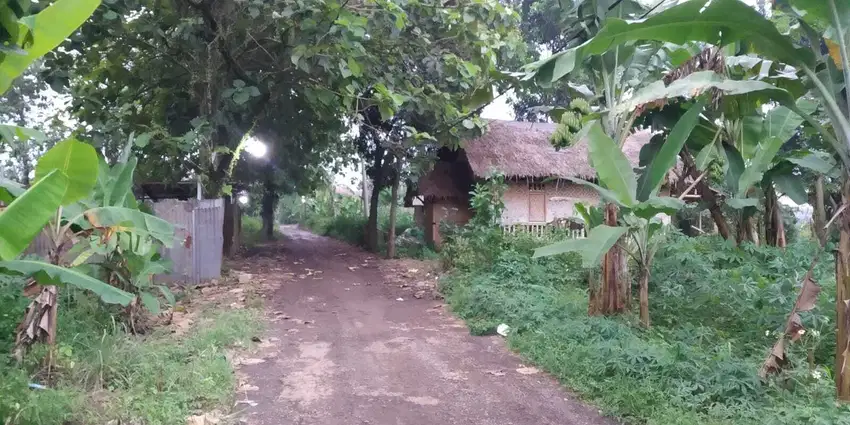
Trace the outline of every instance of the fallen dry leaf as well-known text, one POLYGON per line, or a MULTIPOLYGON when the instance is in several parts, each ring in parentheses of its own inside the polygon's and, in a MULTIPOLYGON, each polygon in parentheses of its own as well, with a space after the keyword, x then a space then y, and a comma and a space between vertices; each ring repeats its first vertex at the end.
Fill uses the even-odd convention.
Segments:
POLYGON ((217 411, 213 411, 205 414, 191 416, 187 418, 186 423, 188 425, 215 425, 220 423, 222 419, 221 413, 217 411))
POLYGON ((536 374, 540 372, 539 369, 532 367, 521 367, 515 370, 517 372, 523 375, 531 375, 536 374))
POLYGON ((809 270, 803 278, 800 292, 794 306, 791 311, 786 322, 784 333, 779 338, 772 348, 764 362, 759 372, 760 377, 764 379, 769 375, 774 373, 778 373, 787 362, 785 354, 786 344, 786 337, 789 337, 791 342, 797 341, 805 332, 799 312, 804 311, 809 311, 815 307, 821 288, 812 278, 812 271, 817 261, 816 257, 812 263, 809 270))
POLYGON ((260 364, 265 362, 265 360, 261 358, 249 358, 245 359, 241 358, 236 360, 236 364, 239 365, 251 365, 260 364))
POLYGON ((244 392, 251 391, 258 391, 259 389, 259 387, 253 385, 247 384, 243 384, 243 385, 239 387, 239 391, 246 391, 244 392))

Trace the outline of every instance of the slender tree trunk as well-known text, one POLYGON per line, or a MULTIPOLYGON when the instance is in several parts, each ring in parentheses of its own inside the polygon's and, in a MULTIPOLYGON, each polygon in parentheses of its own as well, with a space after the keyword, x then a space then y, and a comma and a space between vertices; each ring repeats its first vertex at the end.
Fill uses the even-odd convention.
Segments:
POLYGON ((765 229, 765 240, 767 245, 779 247, 784 249, 786 246, 786 238, 784 224, 780 206, 773 186, 772 184, 765 188, 765 211, 764 215, 765 229))
POLYGON ((336 207, 335 202, 336 188, 333 182, 329 188, 329 207, 331 215, 331 217, 335 217, 336 213, 336 207))
POLYGON ((400 158, 395 158, 395 167, 392 184, 391 195, 391 202, 389 215, 389 219, 387 243, 387 258, 391 259, 395 257, 396 253, 396 244, 395 246, 396 233, 395 229, 398 199, 398 195, 400 180, 400 158))
POLYGON ((366 245, 369 250, 373 252, 378 252, 379 248, 379 232, 378 223, 379 197, 384 178, 383 174, 383 164, 385 151, 383 147, 378 146, 375 151, 374 176, 372 188, 371 198, 369 206, 369 213, 366 231, 366 245))
POLYGON ((369 217, 369 207, 368 178, 366 168, 365 161, 361 159, 360 163, 361 167, 361 177, 362 181, 361 186, 362 212, 364 217, 369 217))
POLYGON ((737 236, 737 240, 739 244, 743 242, 749 242, 758 245, 757 229, 755 216, 741 211, 738 216, 737 236))
MULTIPOLYGON (((837 338, 834 370, 837 398, 843 401, 850 401, 850 360, 850 341, 847 340, 850 336, 850 315, 848 303, 850 299, 850 212, 844 211, 837 220, 840 226, 839 244, 838 249, 835 253, 836 289, 836 312, 837 338)), ((850 178, 846 175, 842 191, 843 202, 850 202, 850 178)))
POLYGON ((235 254, 238 247, 235 241, 234 235, 236 234, 235 223, 236 206, 232 196, 223 196, 224 212, 224 217, 222 226, 223 242, 223 255, 226 257, 230 257, 235 254))
POLYGON ((814 184, 813 217, 813 231, 822 246, 825 246, 826 242, 827 242, 828 232, 825 228, 827 220, 826 216, 824 190, 823 180, 823 176, 819 176, 814 184))
POLYGON ((277 193, 277 188, 274 181, 274 169, 271 167, 267 167, 266 172, 266 177, 264 185, 263 197, 261 203, 261 216, 263 224, 263 233, 266 240, 273 240, 274 238, 275 223, 274 216, 278 196, 277 193))
MULTIPOLYGON (((599 300, 590 300, 591 303, 598 302, 600 309, 600 313, 604 315, 611 315, 621 313, 625 311, 625 303, 622 295, 623 287, 621 270, 621 263, 622 249, 615 245, 603 257, 601 284, 600 292, 596 296, 602 298, 599 300)), ((610 203, 605 206, 604 216, 604 224, 611 226, 616 226, 618 209, 615 204, 610 203)))
POLYGON ((645 328, 650 328, 649 303, 649 298, 648 289, 650 274, 649 264, 641 267, 640 274, 639 292, 640 312, 640 321, 645 328))
POLYGON ((274 216, 276 200, 276 193, 267 190, 262 197, 261 214, 263 225, 263 233, 266 240, 273 240, 275 236, 274 231, 275 223, 274 216))
POLYGON ((713 193, 709 196, 703 195, 701 194, 703 201, 709 203, 709 211, 713 220, 718 233, 726 240, 730 240, 732 237, 728 224, 719 206, 716 202, 716 198, 713 193))

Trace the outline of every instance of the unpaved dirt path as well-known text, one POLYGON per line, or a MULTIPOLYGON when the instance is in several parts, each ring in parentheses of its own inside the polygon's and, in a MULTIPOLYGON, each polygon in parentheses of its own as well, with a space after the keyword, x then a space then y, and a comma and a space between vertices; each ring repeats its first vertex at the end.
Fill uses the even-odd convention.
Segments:
POLYGON ((265 300, 271 325, 263 345, 262 364, 249 361, 239 369, 245 383, 237 398, 244 422, 255 425, 301 424, 354 425, 484 424, 503 425, 577 424, 608 425, 616 423, 567 394, 553 379, 524 364, 506 349, 501 337, 472 337, 462 322, 452 317, 438 300, 412 298, 412 292, 390 284, 378 267, 383 261, 348 245, 287 226, 285 240, 252 253, 267 264, 277 264, 277 271, 263 276, 267 283, 279 285, 265 300))

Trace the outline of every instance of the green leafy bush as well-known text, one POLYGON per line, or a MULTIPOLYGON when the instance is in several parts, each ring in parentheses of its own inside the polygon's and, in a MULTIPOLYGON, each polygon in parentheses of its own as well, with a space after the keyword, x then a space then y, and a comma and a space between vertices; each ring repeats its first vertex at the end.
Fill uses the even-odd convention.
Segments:
MULTIPOLYGON (((313 197, 305 197, 302 203, 299 196, 297 201, 291 196, 282 200, 280 206, 280 216, 282 221, 295 221, 317 234, 345 241, 354 245, 363 246, 366 240, 365 231, 368 219, 363 215, 361 200, 353 197, 334 195, 333 204, 325 192, 319 192, 313 197)), ((385 196, 379 198, 384 201, 378 208, 378 223, 380 250, 385 250, 389 226, 389 218, 390 206, 385 196)), ((396 235, 402 235, 406 230, 414 227, 413 215, 411 210, 400 206, 397 210, 395 229, 396 235)), ((417 250, 411 252, 424 257, 434 254, 429 250, 417 250)), ((398 254, 404 256, 410 253, 410 250, 397 250, 398 254)))
POLYGON ((262 233, 262 222, 259 218, 246 215, 242 215, 241 221, 242 243, 247 246, 253 246, 260 242, 263 238, 262 233))
POLYGON ((48 347, 38 345, 20 366, 6 360, 0 361, 0 415, 9 424, 37 425, 107 423, 114 420, 124 423, 142 423, 152 425, 180 424, 197 409, 209 409, 231 404, 236 382, 225 351, 228 346, 248 344, 252 336, 256 336, 258 319, 255 310, 205 311, 201 320, 187 335, 177 338, 164 328, 144 336, 134 336, 127 333, 121 324, 113 320, 112 310, 81 291, 65 291, 62 302, 69 306, 59 311, 60 335, 67 335, 58 345, 56 366, 52 373, 53 384, 48 389, 29 389, 30 382, 42 383, 42 366, 40 360, 48 347))
POLYGON ((531 259, 531 250, 548 242, 527 236, 504 236, 496 232, 464 232, 449 237, 443 253, 453 271, 442 280, 442 289, 453 310, 466 320, 474 334, 491 333, 500 322, 512 327, 508 340, 511 348, 561 379, 568 386, 606 411, 638 423, 665 424, 850 424, 850 407, 834 404, 831 371, 834 314, 829 294, 834 293, 830 259, 823 258, 814 275, 824 289, 818 307, 804 315, 803 321, 809 331, 787 351, 792 362, 783 374, 762 384, 757 373, 785 320, 816 247, 802 240, 783 250, 745 245, 738 249, 715 237, 688 238, 677 234, 658 254, 651 282, 650 306, 655 325, 649 332, 637 326, 637 317, 588 317, 585 271, 574 256, 531 259))

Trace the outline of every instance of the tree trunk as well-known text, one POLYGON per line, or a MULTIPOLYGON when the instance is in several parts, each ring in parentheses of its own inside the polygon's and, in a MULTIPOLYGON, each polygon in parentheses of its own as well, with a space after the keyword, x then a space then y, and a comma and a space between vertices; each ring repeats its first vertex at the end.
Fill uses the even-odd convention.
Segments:
POLYGON ((223 255, 226 257, 230 257, 235 254, 238 247, 234 242, 234 235, 236 231, 235 226, 235 221, 236 207, 231 196, 223 196, 224 212, 224 217, 222 226, 223 242, 223 255))
MULTIPOLYGON (((837 399, 844 401, 850 401, 850 365, 848 361, 850 354, 850 345, 848 339, 850 335, 850 312, 848 312, 848 304, 850 296, 850 212, 844 211, 837 220, 840 226, 839 245, 835 255, 836 291, 836 313, 837 337, 834 371, 837 399)), ((843 202, 850 202, 850 179, 846 175, 842 192, 843 202)))
MULTIPOLYGON (((704 178, 697 183, 696 190, 700 195, 702 201, 706 206, 710 213, 718 232, 724 239, 729 240, 732 236, 728 223, 722 212, 716 196, 704 178)), ((692 154, 688 150, 684 150, 679 154, 682 160, 691 177, 694 179, 699 179, 699 174, 696 168, 692 154)))
POLYGON ((274 215, 277 196, 273 191, 265 190, 262 200, 261 214, 263 225, 263 234, 266 240, 273 240, 275 236, 275 224, 274 215))
POLYGON ((813 216, 813 232, 819 240, 821 246, 825 246, 828 236, 828 230, 825 228, 827 220, 826 216, 824 190, 823 180, 823 176, 819 176, 814 184, 813 216))
POLYGON ((336 201, 335 197, 336 193, 336 188, 333 184, 330 186, 329 195, 329 207, 331 215, 331 217, 335 217, 336 213, 336 201))
POLYGON ((773 186, 772 184, 765 188, 765 211, 764 215, 765 229, 765 240, 768 245, 782 248, 786 248, 786 240, 784 224, 780 206, 773 186))
POLYGON ((275 223, 274 214, 278 196, 273 174, 275 170, 271 167, 267 167, 266 172, 266 177, 264 185, 263 197, 261 203, 261 216, 263 224, 263 233, 266 240, 273 240, 275 236, 275 223))
POLYGON ((639 291, 640 313, 640 320, 643 326, 648 329, 650 327, 649 304, 648 286, 649 284, 650 272, 649 265, 641 266, 640 275, 639 291))
POLYGON ((389 216, 387 244, 387 258, 391 259, 395 257, 396 253, 396 248, 395 244, 396 234, 395 230, 397 209, 400 174, 400 158, 395 158, 395 167, 392 184, 391 195, 391 202, 389 216))
POLYGON ((369 207, 368 178, 365 163, 365 161, 361 159, 361 176, 362 180, 361 187, 362 211, 364 217, 368 217, 370 211, 369 207))
POLYGON ((737 240, 739 244, 743 242, 750 242, 758 246, 758 241, 756 221, 754 214, 747 213, 742 210, 738 215, 737 236, 737 240))
MULTIPOLYGON (((601 283, 600 292, 594 296, 602 298, 597 300, 591 299, 591 304, 596 302, 599 307, 599 312, 604 315, 611 315, 621 313, 625 311, 625 304, 622 294, 623 288, 622 275, 620 271, 621 267, 621 258, 623 254, 622 250, 619 246, 615 245, 603 256, 601 283)), ((604 218, 604 224, 611 226, 616 226, 618 209, 615 204, 610 203, 605 205, 604 218)))
POLYGON ((727 222, 719 206, 716 202, 716 198, 713 193, 709 196, 701 195, 703 201, 709 203, 709 211, 713 220, 718 233, 726 240, 730 240, 732 236, 727 222))
POLYGON ((384 149, 378 145, 375 152, 373 184, 369 206, 369 211, 365 239, 367 249, 373 252, 379 252, 379 237, 378 218, 379 196, 383 181, 383 165, 384 149))

